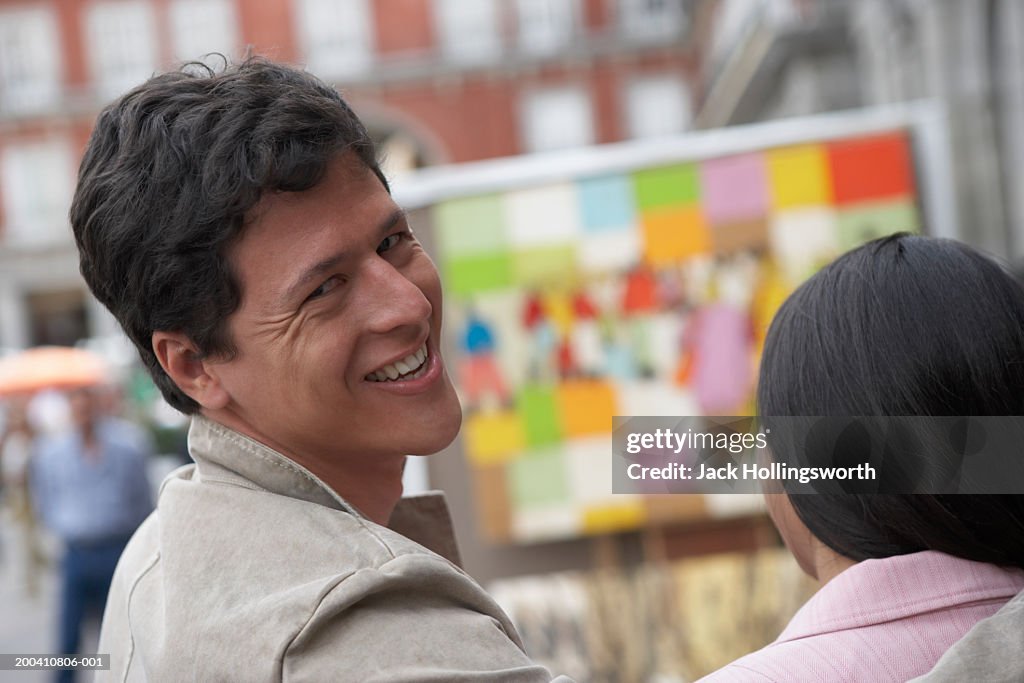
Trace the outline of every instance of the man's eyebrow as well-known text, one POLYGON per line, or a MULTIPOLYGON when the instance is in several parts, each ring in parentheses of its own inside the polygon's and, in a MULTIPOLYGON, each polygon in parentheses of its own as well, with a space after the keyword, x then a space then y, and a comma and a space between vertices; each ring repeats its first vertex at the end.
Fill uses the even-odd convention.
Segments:
MULTIPOLYGON (((301 291, 317 278, 322 276, 349 257, 349 249, 343 249, 317 262, 305 270, 287 289, 282 299, 283 302, 290 302, 299 295, 301 291)), ((399 208, 390 213, 385 219, 381 221, 375 231, 376 235, 383 239, 386 235, 395 225, 406 217, 406 212, 399 208)))

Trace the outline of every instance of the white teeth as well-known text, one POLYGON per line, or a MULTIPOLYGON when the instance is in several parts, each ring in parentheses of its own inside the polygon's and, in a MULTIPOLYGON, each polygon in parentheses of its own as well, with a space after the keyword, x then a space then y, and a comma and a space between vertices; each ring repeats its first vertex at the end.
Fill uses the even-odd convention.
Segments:
POLYGON ((420 349, 401 360, 397 361, 367 375, 366 379, 372 381, 392 381, 402 377, 402 379, 414 379, 424 375, 426 368, 424 362, 429 354, 425 345, 420 349))

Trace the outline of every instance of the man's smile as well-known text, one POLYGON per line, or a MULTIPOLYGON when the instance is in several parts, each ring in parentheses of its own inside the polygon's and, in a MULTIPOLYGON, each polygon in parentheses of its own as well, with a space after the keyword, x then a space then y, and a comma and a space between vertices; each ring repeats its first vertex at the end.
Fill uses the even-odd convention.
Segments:
POLYGON ((397 381, 421 377, 425 373, 428 354, 427 344, 425 343, 414 352, 405 356, 400 360, 385 365, 367 375, 365 379, 372 382, 380 382, 397 381))

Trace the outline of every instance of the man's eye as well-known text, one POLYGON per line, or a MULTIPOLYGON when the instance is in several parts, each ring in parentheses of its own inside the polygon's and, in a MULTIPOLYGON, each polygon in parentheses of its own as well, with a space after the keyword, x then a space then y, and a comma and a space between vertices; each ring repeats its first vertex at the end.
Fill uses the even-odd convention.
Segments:
POLYGON ((333 276, 322 284, 307 297, 307 301, 318 298, 326 294, 341 284, 340 280, 337 276, 333 276))
POLYGON ((396 233, 385 238, 378 247, 376 251, 379 254, 383 253, 396 246, 402 241, 402 233, 396 233))

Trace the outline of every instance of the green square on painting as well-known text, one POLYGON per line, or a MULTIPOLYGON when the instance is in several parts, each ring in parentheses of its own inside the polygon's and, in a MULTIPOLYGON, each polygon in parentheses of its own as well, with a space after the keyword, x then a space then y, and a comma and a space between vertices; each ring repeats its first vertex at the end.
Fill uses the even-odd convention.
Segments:
POLYGON ((570 285, 577 279, 577 249, 574 244, 523 248, 515 250, 512 257, 513 278, 516 284, 523 287, 540 288, 556 287, 570 285))
POLYGON ((636 204, 640 210, 697 203, 700 197, 698 168, 694 163, 642 170, 634 174, 636 204))
POLYGON ((546 449, 532 452, 525 457, 518 458, 508 463, 507 469, 509 493, 514 505, 525 507, 567 501, 570 495, 565 459, 561 451, 557 449, 546 449))
POLYGON ((477 292, 507 287, 512 284, 512 263, 508 252, 494 253, 450 258, 444 265, 444 284, 449 292, 458 295, 469 295, 477 292))
POLYGON ((535 385, 525 385, 520 391, 516 398, 516 407, 524 425, 525 439, 528 446, 541 446, 560 442, 562 438, 562 431, 555 393, 552 388, 535 385))
POLYGON ((505 222, 500 195, 485 195, 446 201, 439 204, 434 208, 433 222, 436 227, 438 243, 443 258, 500 252, 506 248, 505 235, 505 222))
POLYGON ((911 199, 907 198, 891 201, 865 204, 843 208, 838 212, 837 233, 838 243, 841 250, 847 251, 876 238, 899 232, 918 232, 920 228, 918 213, 911 199))

